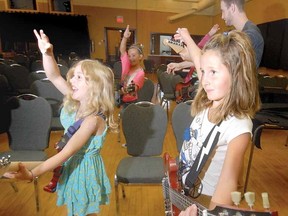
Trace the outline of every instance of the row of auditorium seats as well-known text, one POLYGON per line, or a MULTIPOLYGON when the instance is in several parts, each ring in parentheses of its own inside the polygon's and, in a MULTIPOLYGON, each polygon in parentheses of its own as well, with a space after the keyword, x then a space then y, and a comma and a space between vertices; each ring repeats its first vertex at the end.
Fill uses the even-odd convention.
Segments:
MULTIPOLYGON (((30 88, 30 84, 31 86, 32 82, 38 79, 42 79, 46 77, 46 76, 43 70, 40 65, 36 66, 35 64, 35 68, 39 69, 35 71, 30 71, 24 66, 16 63, 10 65, 3 62, 0 62, 0 74, 6 77, 9 85, 9 90, 8 94, 11 95, 17 95, 25 93, 31 93, 30 88)), ((61 75, 65 78, 68 71, 68 67, 60 64, 58 64, 59 70, 60 68, 61 75)))
MULTIPOLYGON (((64 130, 60 122, 60 114, 59 112, 61 104, 62 104, 63 96, 53 84, 47 79, 44 71, 43 70, 32 72, 28 71, 28 69, 21 65, 17 64, 8 65, 0 63, 0 76, 1 98, 1 102, 4 106, 1 108, 4 109, 3 113, 1 109, 1 116, 4 112, 9 113, 9 111, 7 102, 10 98, 25 94, 31 94, 45 98, 51 106, 53 117, 52 116, 51 130, 64 130)), ((1 122, 2 133, 6 131, 9 123, 9 118, 6 116, 7 120, 1 122)), ((59 65, 59 68, 62 68, 62 74, 65 78, 68 70, 66 66, 59 65)))

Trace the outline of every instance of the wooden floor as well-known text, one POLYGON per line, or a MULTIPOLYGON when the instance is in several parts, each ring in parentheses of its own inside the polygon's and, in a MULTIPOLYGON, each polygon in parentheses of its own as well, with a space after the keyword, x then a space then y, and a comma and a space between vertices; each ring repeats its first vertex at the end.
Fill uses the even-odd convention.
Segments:
MULTIPOLYGON (((285 144, 288 135, 288 131, 278 130, 264 130, 261 138, 262 146, 262 150, 255 148, 248 190, 256 193, 256 198, 255 209, 262 210, 261 192, 269 192, 271 208, 278 211, 279 215, 284 216, 288 215, 288 203, 287 199, 288 195, 288 148, 285 144)), ((161 186, 147 186, 141 187, 125 187, 126 195, 126 199, 120 198, 120 210, 122 216, 159 216, 164 215, 164 206, 161 186)), ((33 184, 19 181, 17 184, 19 192, 15 192, 8 182, 0 182, 1 193, 0 194, 0 216, 9 215, 18 216, 31 216, 36 215, 36 211, 34 195, 33 184)), ((122 157, 127 156, 126 149, 120 145, 126 142, 121 132, 121 142, 117 141, 118 134, 109 133, 106 140, 102 153, 106 168, 107 173, 110 179, 112 189, 110 205, 101 207, 100 216, 115 216, 115 203, 114 176, 117 165, 122 157)), ((41 215, 46 216, 63 216, 67 214, 65 206, 56 207, 57 193, 51 194, 43 191, 42 187, 49 182, 52 173, 43 174, 39 179, 41 207, 41 215)), ((171 125, 171 121, 169 121, 165 139, 163 153, 168 152, 173 156, 177 155, 175 140, 171 125)), ((49 155, 55 154, 54 143, 58 141, 63 132, 51 132, 50 146, 47 150, 49 155)), ((7 138, 6 134, 0 134, 0 151, 4 151, 8 149, 7 138)), ((172 102, 169 109, 169 116, 170 116, 176 104, 172 102)), ((242 206, 247 207, 243 201, 242 206)), ((115 113, 117 116, 118 109, 115 113)))

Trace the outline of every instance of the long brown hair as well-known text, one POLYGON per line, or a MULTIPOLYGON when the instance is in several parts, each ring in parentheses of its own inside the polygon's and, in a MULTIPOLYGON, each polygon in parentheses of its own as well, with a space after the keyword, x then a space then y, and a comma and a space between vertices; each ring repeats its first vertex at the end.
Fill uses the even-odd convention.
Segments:
MULTIPOLYGON (((231 87, 229 93, 224 99, 222 104, 217 107, 216 113, 211 120, 215 123, 217 123, 225 119, 230 115, 233 115, 239 118, 248 117, 252 118, 260 107, 260 100, 258 88, 258 83, 255 54, 248 36, 244 33, 239 31, 232 31, 227 34, 218 34, 212 37, 208 43, 204 46, 203 51, 212 50, 218 52, 221 57, 223 63, 227 68, 231 75, 231 87)), ((198 90, 193 103, 191 112, 193 116, 211 106, 213 101, 209 100, 200 82, 198 90)))

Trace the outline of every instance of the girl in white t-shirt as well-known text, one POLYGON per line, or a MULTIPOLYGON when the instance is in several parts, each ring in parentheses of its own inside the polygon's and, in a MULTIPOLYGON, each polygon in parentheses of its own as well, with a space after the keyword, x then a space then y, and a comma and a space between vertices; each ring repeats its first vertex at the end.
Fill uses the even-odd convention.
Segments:
MULTIPOLYGON (((191 113, 194 119, 190 126, 185 132, 183 145, 180 155, 182 182, 185 183, 188 173, 199 153, 200 162, 194 163, 199 165, 205 156, 212 149, 211 153, 199 175, 202 187, 199 191, 200 196, 208 197, 209 203, 209 208, 212 209, 217 205, 232 205, 231 192, 237 190, 238 182, 243 166, 244 154, 251 140, 252 132, 252 123, 251 119, 260 107, 260 102, 256 71, 255 55, 249 39, 246 34, 239 31, 232 31, 228 34, 218 34, 212 37, 201 51, 190 36, 190 34, 186 28, 180 28, 175 35, 175 39, 179 39, 185 42, 190 59, 195 65, 200 82, 197 94, 192 104, 191 113), (203 143, 214 126, 215 127, 205 147, 201 150, 203 143), (214 148, 211 146, 218 131, 220 135, 214 148)), ((182 56, 187 56, 187 54, 180 54, 182 56)))

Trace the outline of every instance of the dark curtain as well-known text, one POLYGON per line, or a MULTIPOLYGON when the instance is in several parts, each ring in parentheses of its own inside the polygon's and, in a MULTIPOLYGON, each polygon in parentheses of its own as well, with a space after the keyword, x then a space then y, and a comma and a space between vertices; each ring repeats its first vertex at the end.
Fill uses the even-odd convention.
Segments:
POLYGON ((288 70, 288 19, 282 19, 284 20, 279 20, 258 25, 261 31, 262 35, 264 39, 264 50, 261 63, 260 66, 261 66, 274 69, 279 69, 288 70))
POLYGON ((79 56, 90 57, 90 43, 88 25, 86 16, 74 15, 66 15, 38 13, 15 13, 0 12, 0 31, 3 51, 10 51, 5 49, 11 48, 14 43, 35 43, 36 39, 33 32, 33 28, 38 30, 43 29, 45 33, 49 36, 51 42, 54 46, 54 50, 55 54, 60 54, 67 55, 71 52, 76 52, 79 56))

